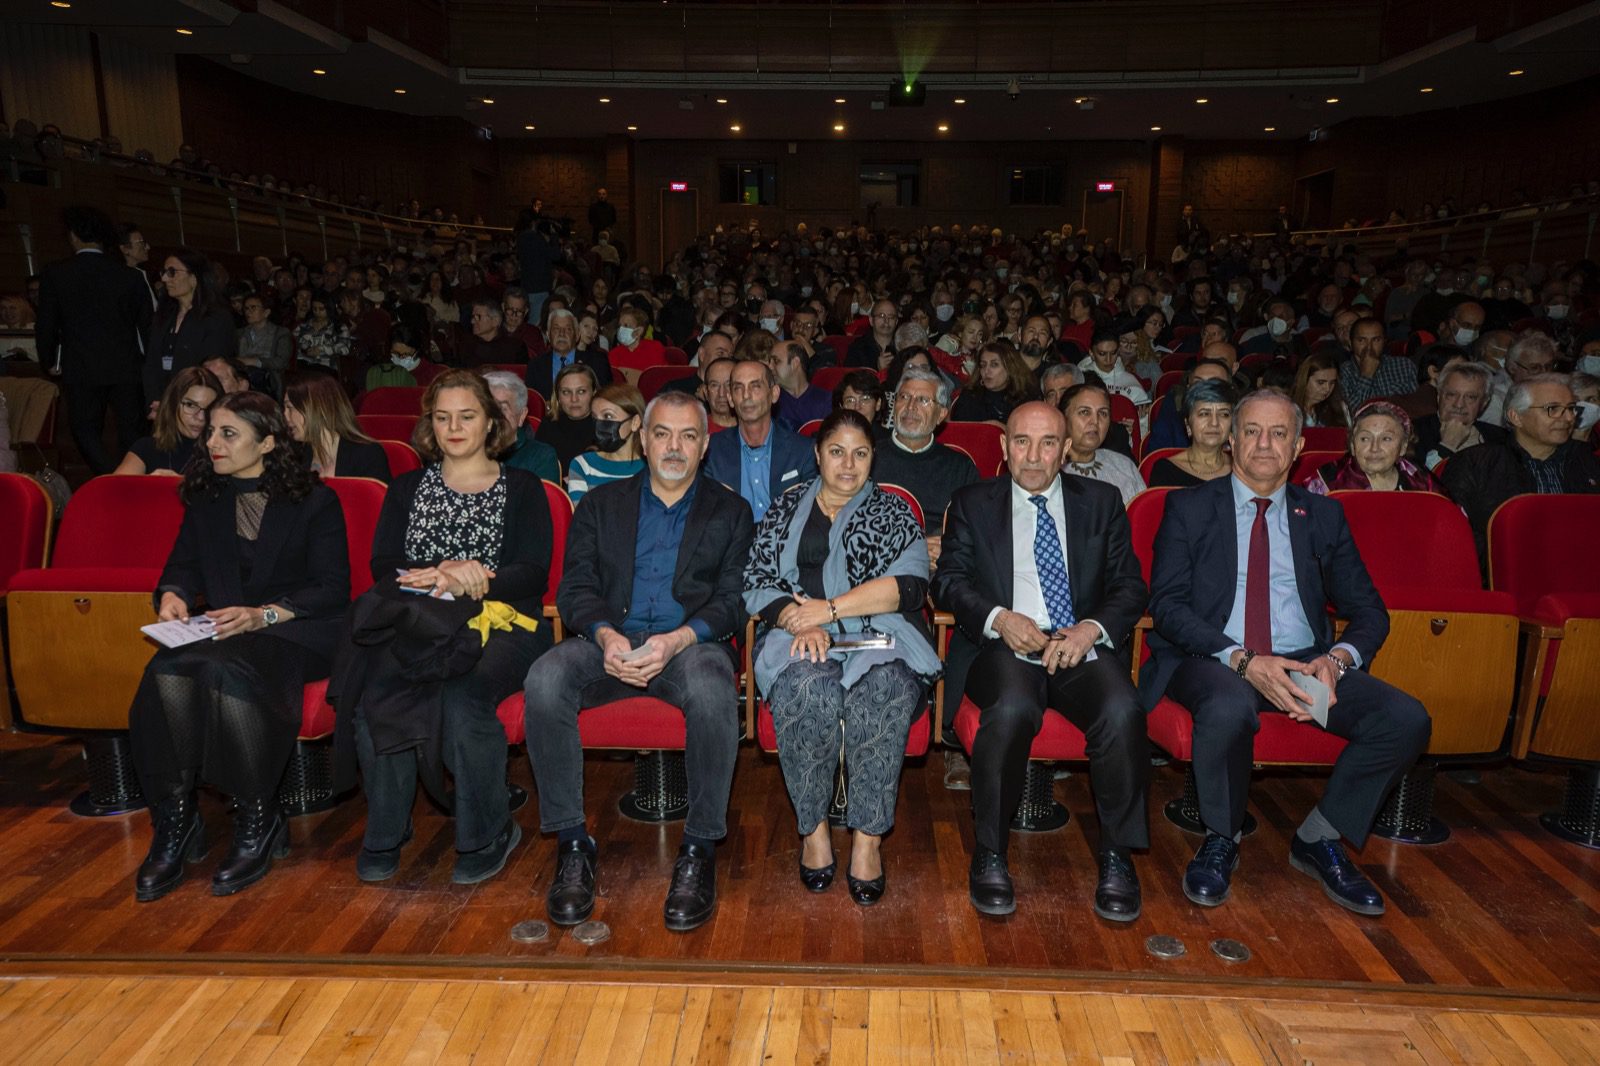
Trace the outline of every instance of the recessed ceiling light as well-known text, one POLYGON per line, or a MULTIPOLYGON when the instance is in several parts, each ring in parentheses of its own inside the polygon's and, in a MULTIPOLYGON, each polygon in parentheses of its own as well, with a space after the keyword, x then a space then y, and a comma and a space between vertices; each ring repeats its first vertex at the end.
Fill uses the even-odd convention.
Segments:
POLYGON ((728 100, 725 98, 718 98, 714 101, 720 105, 724 105, 728 103, 728 100))
POLYGON ((728 128, 733 132, 741 132, 742 128, 740 124, 733 124, 728 128))
POLYGON ((481 102, 486 105, 493 105, 496 101, 492 98, 482 98, 481 102))
POLYGON ((1080 105, 1085 102, 1086 98, 1080 97, 1074 99, 1074 103, 1080 105))
POLYGON ((194 31, 190 29, 181 27, 176 29, 177 34, 188 36, 193 35, 194 31))
POLYGON ((943 133, 948 132, 950 128, 948 124, 939 124, 937 128, 939 132, 943 133))
POLYGON ((600 97, 598 102, 602 104, 607 104, 611 103, 611 99, 608 97, 600 97))
POLYGON ((1424 94, 1431 93, 1435 90, 1431 87, 1423 87, 1419 89, 1419 92, 1424 94))
POLYGON ((50 6, 61 9, 67 9, 71 8, 72 4, 66 0, 51 0, 50 6))
POLYGON ((1508 76, 1521 76, 1526 72, 1522 69, 1513 69, 1508 72, 1508 76))
POLYGON ((967 102, 965 98, 955 98, 953 102, 957 105, 963 105, 967 102))
POLYGON ((398 95, 406 95, 407 90, 403 88, 396 88, 392 91, 398 95))
POLYGON ((1161 131, 1162 127, 1158 125, 1154 125, 1150 127, 1150 131, 1161 131))
POLYGON ((1264 132, 1276 132, 1276 126, 1268 126, 1264 128, 1264 132))
POLYGON ((835 123, 832 128, 836 132, 843 132, 846 128, 843 123, 835 123))
POLYGON ((629 131, 636 131, 640 128, 636 125, 630 125, 625 128, 629 131))
POLYGON ((835 104, 844 104, 847 102, 847 98, 835 98, 834 101, 835 104))
POLYGON ((526 131, 533 131, 537 128, 533 125, 530 124, 523 127, 526 131))
POLYGON ((1202 105, 1209 103, 1209 99, 1203 97, 1201 98, 1196 98, 1194 102, 1197 104, 1202 105))
POLYGON ((1325 100, 1325 104, 1336 104, 1340 102, 1340 98, 1336 97, 1330 97, 1325 100))
POLYGON ((315 75, 321 76, 322 75, 326 75, 327 71, 325 69, 317 68, 313 68, 311 72, 315 75))

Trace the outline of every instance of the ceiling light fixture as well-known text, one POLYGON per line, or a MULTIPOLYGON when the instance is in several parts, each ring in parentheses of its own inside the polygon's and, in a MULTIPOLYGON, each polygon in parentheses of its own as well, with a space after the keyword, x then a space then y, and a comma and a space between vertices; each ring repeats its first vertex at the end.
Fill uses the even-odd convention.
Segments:
POLYGON ((482 98, 481 102, 486 105, 493 105, 496 101, 492 98, 482 98))
POLYGON ((844 132, 846 126, 842 123, 835 123, 832 128, 836 132, 844 132))
POLYGON ((950 128, 948 124, 939 124, 937 128, 939 132, 944 133, 948 133, 950 128))
POLYGON ((608 97, 600 97, 598 102, 602 104, 607 104, 611 103, 611 99, 608 97))
POLYGON ((1264 128, 1264 132, 1276 132, 1276 126, 1268 126, 1264 128))
POLYGON ((633 132, 638 130, 640 128, 636 125, 630 125, 626 127, 627 131, 633 132))
POLYGON ((728 100, 725 98, 716 98, 715 102, 720 105, 724 105, 728 103, 728 100))
POLYGON ((1508 72, 1508 76, 1521 76, 1526 72, 1522 69, 1513 69, 1508 72))
POLYGON ((1340 98, 1336 97, 1330 97, 1325 99, 1325 104, 1337 104, 1340 102, 1340 98))
POLYGON ((193 34, 194 30, 180 27, 175 30, 180 35, 188 36, 193 34))
POLYGON ((847 98, 835 98, 834 101, 835 104, 843 104, 847 103, 847 98))
POLYGON ((406 95, 407 90, 403 88, 396 88, 392 91, 398 95, 406 95))
POLYGON ((736 133, 741 132, 742 128, 740 124, 732 124, 729 128, 731 132, 735 132, 736 133))
POLYGON ((1209 98, 1196 98, 1194 102, 1198 105, 1204 105, 1209 103, 1209 98))
POLYGON ((1426 94, 1434 92, 1434 89, 1431 87, 1423 87, 1419 89, 1420 93, 1426 94))
POLYGON ((325 69, 317 68, 313 68, 311 72, 312 73, 319 76, 326 75, 327 71, 325 69))
POLYGON ((71 9, 72 4, 66 0, 51 0, 50 6, 60 9, 71 9))
POLYGON ((530 124, 523 127, 525 131, 533 131, 537 128, 533 125, 530 124))
POLYGON ((967 101, 965 98, 955 98, 953 102, 957 105, 965 105, 967 101))
POLYGON ((1154 125, 1150 127, 1150 130, 1154 132, 1158 132, 1162 130, 1162 127, 1158 125, 1154 125))
POLYGON ((1086 98, 1082 97, 1073 99, 1075 104, 1080 105, 1085 102, 1086 98))

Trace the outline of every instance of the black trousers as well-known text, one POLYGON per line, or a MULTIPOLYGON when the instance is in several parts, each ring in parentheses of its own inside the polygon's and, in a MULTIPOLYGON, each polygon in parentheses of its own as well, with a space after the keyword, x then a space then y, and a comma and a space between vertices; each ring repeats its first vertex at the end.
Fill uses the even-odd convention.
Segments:
MULTIPOLYGON (((1339 682, 1328 719, 1327 731, 1350 741, 1336 762, 1318 807, 1327 820, 1358 848, 1363 844, 1385 798, 1425 748, 1431 733, 1431 720, 1419 700, 1361 671, 1352 670, 1339 682)), ((1244 819, 1253 759, 1253 743, 1261 713, 1278 713, 1256 689, 1214 658, 1193 658, 1178 664, 1166 694, 1189 710, 1194 720, 1193 759, 1202 822, 1209 831, 1231 837, 1240 831, 1244 819)), ((1288 657, 1303 661, 1321 653, 1313 651, 1288 657)))
POLYGON ((1017 659, 1003 641, 993 640, 979 650, 967 678, 967 694, 982 711, 971 753, 971 781, 976 843, 1002 855, 1006 854, 1010 823, 1020 805, 1030 745, 1041 727, 1046 707, 1055 709, 1084 733, 1103 844, 1132 848, 1148 847, 1147 795, 1149 748, 1145 719, 1125 665, 1102 649, 1095 660, 1049 674, 1043 666, 1017 659))
POLYGON ((113 470, 143 432, 145 424, 142 385, 137 382, 123 384, 103 385, 72 384, 65 387, 68 426, 78 448, 94 475, 106 474, 113 470), (103 439, 105 411, 108 405, 112 411, 116 429, 118 450, 114 456, 107 454, 103 439))

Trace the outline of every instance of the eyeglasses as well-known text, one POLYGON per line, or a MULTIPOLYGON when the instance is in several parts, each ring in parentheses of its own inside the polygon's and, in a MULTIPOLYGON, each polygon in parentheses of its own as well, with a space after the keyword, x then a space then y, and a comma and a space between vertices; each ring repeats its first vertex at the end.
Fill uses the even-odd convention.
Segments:
POLYGON ((194 414, 203 412, 207 406, 188 399, 184 399, 180 401, 180 407, 185 413, 194 414))
POLYGON ((920 407, 925 409, 934 406, 937 398, 925 395, 896 393, 896 403, 902 405, 920 407))
POLYGON ((1547 404, 1533 408, 1543 412, 1546 417, 1553 420, 1563 416, 1576 418, 1580 407, 1575 403, 1571 404, 1547 404))
POLYGON ((161 272, 160 276, 163 278, 174 278, 180 275, 190 273, 186 268, 176 267, 166 267, 161 272))
POLYGON ((858 410, 864 407, 877 407, 878 400, 870 395, 862 395, 843 398, 840 402, 841 407, 853 410, 858 410))

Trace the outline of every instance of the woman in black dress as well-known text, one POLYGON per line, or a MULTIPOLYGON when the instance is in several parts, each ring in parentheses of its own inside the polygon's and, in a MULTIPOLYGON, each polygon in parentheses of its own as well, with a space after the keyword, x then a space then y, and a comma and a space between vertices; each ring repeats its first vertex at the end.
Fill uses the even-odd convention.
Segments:
POLYGON ((285 379, 284 416, 294 440, 304 445, 311 468, 326 476, 371 478, 387 483, 390 479, 390 467, 383 446, 361 431, 349 400, 337 379, 324 373, 295 371, 285 379))
POLYGON ((174 889, 184 878, 185 863, 200 858, 209 846, 194 794, 198 782, 213 784, 236 801, 233 844, 212 879, 213 895, 230 895, 260 880, 288 849, 287 825, 274 799, 299 731, 305 683, 326 677, 351 586, 345 524, 339 501, 300 461, 276 405, 263 393, 245 392, 221 398, 209 411, 204 448, 180 486, 186 513, 154 598, 162 622, 190 620, 204 607, 216 636, 157 652, 148 665, 129 713, 132 756, 155 824, 154 840, 136 878, 136 899, 151 901, 174 889))
POLYGON ((397 872, 401 849, 411 834, 411 814, 419 771, 437 800, 446 801, 436 761, 454 777, 455 884, 477 883, 499 873, 522 834, 510 813, 506 780, 507 744, 495 710, 502 700, 520 691, 532 661, 552 644, 541 612, 553 548, 553 525, 543 483, 535 474, 496 461, 515 441, 515 428, 505 419, 481 375, 453 369, 433 381, 422 399, 423 421, 414 440, 426 465, 392 481, 379 518, 372 551, 374 586, 355 606, 358 643, 341 663, 329 692, 342 717, 349 714, 369 809, 357 874, 363 881, 383 881, 397 872), (407 600, 396 588, 454 597, 424 619, 441 635, 431 646, 441 659, 460 648, 448 640, 461 626, 450 619, 496 614, 499 620, 469 638, 474 660, 463 668, 402 659, 404 642, 416 638, 417 623, 390 643, 368 643, 359 628, 387 602, 407 600), (414 727, 419 720, 432 726, 422 738, 414 727))
POLYGON ((160 274, 161 286, 158 304, 145 345, 144 383, 146 403, 157 404, 172 376, 185 368, 198 366, 216 356, 233 356, 237 349, 234 321, 226 299, 214 276, 212 264, 202 253, 182 247, 166 259, 160 274))
POLYGON ((1229 475, 1232 469, 1231 456, 1226 447, 1231 427, 1232 410, 1237 398, 1237 392, 1227 383, 1207 379, 1198 381, 1184 395, 1183 420, 1190 442, 1188 447, 1176 455, 1158 460, 1151 469, 1149 487, 1188 487, 1229 475))
POLYGON ((564 476, 572 459, 594 443, 594 421, 592 405, 598 386, 594 370, 580 362, 574 362, 557 373, 553 387, 554 402, 536 431, 535 438, 553 447, 557 453, 564 476))
POLYGON ((223 395, 223 386, 210 371, 202 367, 189 367, 173 376, 164 392, 155 414, 153 434, 135 441, 114 471, 113 475, 155 475, 181 476, 195 450, 196 443, 205 427, 207 410, 217 398, 223 395))

